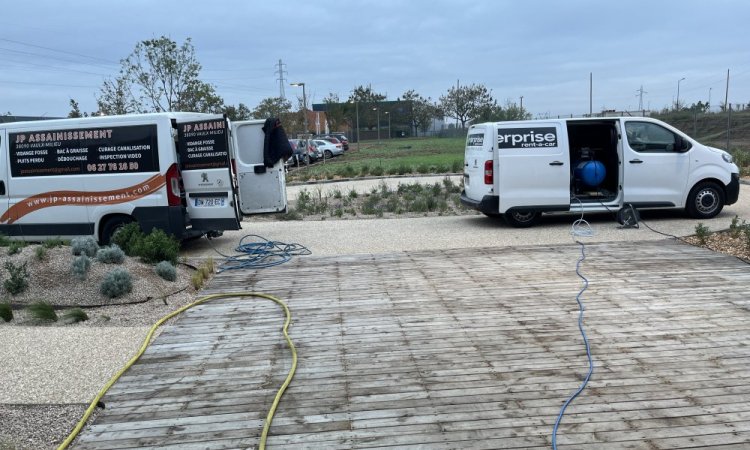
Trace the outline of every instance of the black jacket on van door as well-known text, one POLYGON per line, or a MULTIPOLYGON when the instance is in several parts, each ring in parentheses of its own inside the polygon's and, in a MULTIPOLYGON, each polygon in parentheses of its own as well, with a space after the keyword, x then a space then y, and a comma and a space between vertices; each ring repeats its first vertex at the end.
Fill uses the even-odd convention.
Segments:
POLYGON ((285 132, 278 118, 267 118, 262 129, 265 133, 264 144, 264 165, 269 168, 274 166, 281 158, 285 161, 291 157, 293 153, 292 149, 285 132))

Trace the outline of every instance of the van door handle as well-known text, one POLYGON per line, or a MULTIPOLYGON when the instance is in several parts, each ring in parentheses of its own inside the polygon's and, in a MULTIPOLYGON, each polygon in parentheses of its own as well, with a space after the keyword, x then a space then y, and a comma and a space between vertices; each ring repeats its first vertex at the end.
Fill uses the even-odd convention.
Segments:
POLYGON ((554 166, 560 166, 564 165, 564 163, 560 161, 554 161, 550 163, 549 164, 549 165, 554 166))
POLYGON ((635 160, 630 160, 629 163, 634 164, 639 164, 643 163, 643 161, 639 159, 633 159, 635 160))

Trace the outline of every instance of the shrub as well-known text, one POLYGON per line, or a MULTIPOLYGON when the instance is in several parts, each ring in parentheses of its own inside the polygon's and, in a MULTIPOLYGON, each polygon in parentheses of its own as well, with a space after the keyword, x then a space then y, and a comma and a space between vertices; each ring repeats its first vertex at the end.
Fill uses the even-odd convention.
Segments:
POLYGON ((58 317, 52 305, 46 302, 42 301, 30 304, 27 308, 28 313, 29 312, 30 316, 39 321, 52 322, 57 321, 58 317))
POLYGON ((357 198, 358 196, 358 192, 353 188, 349 191, 348 196, 351 199, 357 198))
POLYGON ((454 160, 451 166, 451 171, 454 173, 459 173, 463 171, 463 161, 459 160, 454 160))
POLYGON ((340 189, 336 188, 333 192, 333 198, 337 199, 341 199, 343 195, 340 189))
POLYGON ((739 238, 741 233, 743 229, 746 225, 744 219, 740 225, 739 218, 736 214, 729 225, 729 229, 730 235, 734 238, 739 238))
POLYGON ((79 308, 75 308, 65 312, 62 316, 63 322, 70 324, 85 321, 89 319, 87 313, 83 309, 79 308))
POLYGON ((707 242, 707 239, 710 235, 710 228, 700 223, 695 226, 695 233, 701 246, 705 246, 707 242))
POLYGON ((80 280, 85 280, 91 265, 91 261, 89 257, 85 255, 80 255, 74 259, 71 267, 71 271, 76 278, 80 280))
POLYGON ((306 189, 301 189, 298 194, 296 208, 301 212, 307 212, 312 204, 312 197, 306 189))
POLYGON ((348 178, 351 178, 355 176, 356 174, 355 169, 350 165, 346 165, 343 170, 343 175, 348 178))
POLYGON ((405 164, 401 163, 397 168, 397 172, 399 175, 403 175, 411 172, 411 168, 405 164))
POLYGON ((430 169, 428 165, 426 164, 421 164, 417 166, 417 172, 421 174, 425 174, 429 173, 430 169))
POLYGON ((49 249, 56 248, 61 246, 66 245, 66 241, 63 240, 59 238, 55 238, 44 241, 42 245, 45 249, 49 249))
POLYGON ((136 222, 132 222, 123 226, 112 236, 111 243, 116 245, 122 249, 127 256, 138 256, 135 252, 137 248, 145 236, 138 223, 136 222))
POLYGON ((367 164, 362 164, 360 167, 360 174, 363 176, 365 176, 369 174, 369 165, 367 164))
POLYGON ((12 308, 9 303, 5 302, 7 303, 0 303, 0 319, 1 319, 5 322, 10 322, 13 318, 13 313, 12 308))
POLYGON ((107 247, 99 249, 96 254, 96 260, 103 263, 112 264, 120 264, 124 262, 125 258, 125 253, 117 244, 113 244, 107 247))
POLYGON ((141 257, 144 262, 149 263, 156 263, 160 261, 169 261, 176 265, 179 255, 180 245, 179 241, 172 236, 159 229, 153 229, 152 232, 141 240, 134 249, 137 256, 141 257))
POLYGON ((16 265, 10 261, 6 261, 4 266, 9 274, 9 278, 4 281, 3 285, 7 291, 14 295, 23 292, 28 286, 28 280, 27 263, 20 264, 16 265))
POLYGON ((331 216, 334 216, 339 218, 343 217, 343 211, 340 207, 335 209, 331 212, 331 216))
POLYGON ((168 261, 160 261, 155 267, 155 272, 163 279, 169 281, 175 281, 177 277, 176 269, 174 265, 168 261))
POLYGON ((108 298, 116 298, 126 294, 132 291, 132 278, 130 274, 126 269, 118 267, 107 274, 100 287, 100 292, 108 298))
POLYGON ((1 233, 0 234, 0 247, 8 247, 13 241, 7 236, 1 233))
POLYGON ((95 257, 99 247, 95 239, 91 236, 85 236, 83 237, 76 237, 71 240, 71 247, 73 255, 85 255, 89 257, 95 257))
POLYGON ((13 255, 21 252, 21 251, 26 245, 27 244, 23 241, 13 240, 15 241, 11 241, 10 245, 8 247, 8 255, 13 255))
POLYGON ((382 176, 384 172, 382 166, 377 166, 371 169, 369 173, 373 176, 382 176))
POLYGON ((37 260, 42 261, 46 259, 47 255, 47 250, 48 249, 43 246, 39 246, 35 248, 35 255, 37 259, 37 260))
POLYGON ((191 283, 195 290, 200 290, 203 285, 205 280, 204 278, 204 274, 203 272, 199 270, 192 275, 191 279, 191 283))

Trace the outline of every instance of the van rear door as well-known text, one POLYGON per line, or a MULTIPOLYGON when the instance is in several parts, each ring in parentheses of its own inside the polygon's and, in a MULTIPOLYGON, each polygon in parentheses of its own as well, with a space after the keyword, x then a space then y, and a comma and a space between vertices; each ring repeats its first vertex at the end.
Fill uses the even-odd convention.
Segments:
POLYGON ((284 165, 284 160, 280 159, 273 167, 267 168, 264 164, 264 143, 265 135, 262 129, 265 120, 251 120, 232 123, 232 141, 238 179, 239 197, 239 205, 241 213, 245 215, 264 213, 282 212, 286 210, 287 204, 284 165))
POLYGON ((467 198, 476 201, 481 201, 485 196, 490 195, 494 192, 492 172, 494 164, 492 130, 491 125, 475 125, 470 127, 468 132, 465 150, 464 171, 464 191, 467 198))
POLYGON ((197 120, 177 120, 177 143, 179 162, 191 226, 195 230, 240 230, 240 217, 237 210, 235 189, 231 171, 229 139, 229 122, 222 116, 197 120))

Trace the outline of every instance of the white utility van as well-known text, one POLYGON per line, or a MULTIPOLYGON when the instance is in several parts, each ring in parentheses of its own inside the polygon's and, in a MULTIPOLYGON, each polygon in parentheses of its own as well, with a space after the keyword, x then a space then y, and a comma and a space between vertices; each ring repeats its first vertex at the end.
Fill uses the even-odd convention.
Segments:
POLYGON ((283 211, 287 208, 283 161, 279 159, 273 167, 264 166, 264 120, 231 123, 221 115, 170 112, 138 115, 108 116, 0 124, 0 233, 25 240, 90 235, 107 244, 113 233, 125 223, 137 221, 146 232, 157 227, 180 238, 239 229, 242 215, 283 211))
POLYGON ((739 195, 739 171, 728 152, 703 145, 663 122, 651 118, 622 117, 614 118, 541 120, 475 124, 469 127, 465 151, 464 186, 460 202, 489 216, 503 216, 511 226, 526 227, 534 225, 542 212, 601 212, 617 210, 628 204, 636 208, 684 208, 691 217, 708 218, 716 216, 724 206, 735 203, 739 195))

